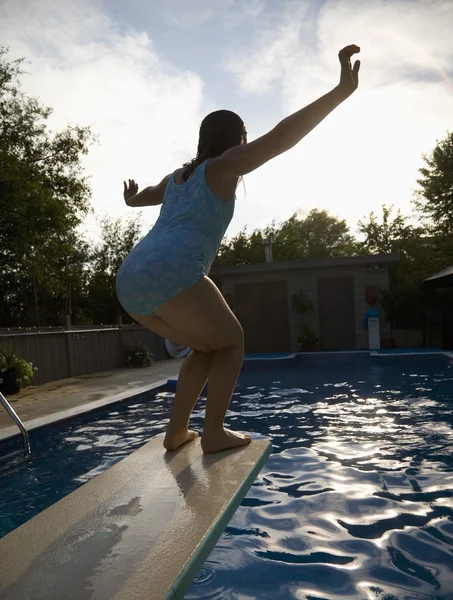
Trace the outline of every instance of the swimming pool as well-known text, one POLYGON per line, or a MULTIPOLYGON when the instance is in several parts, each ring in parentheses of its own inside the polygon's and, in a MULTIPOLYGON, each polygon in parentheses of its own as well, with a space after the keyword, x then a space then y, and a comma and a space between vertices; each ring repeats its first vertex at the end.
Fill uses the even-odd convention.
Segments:
MULTIPOLYGON (((291 360, 251 361, 244 365, 228 416, 228 426, 270 436, 275 450, 187 594, 187 599, 349 599, 378 598, 382 600, 432 598, 453 599, 453 361, 441 356, 371 357, 367 354, 341 355, 321 356, 300 355, 291 360)), ((164 430, 173 392, 164 389, 31 434, 34 456, 0 478, 0 527, 3 535, 164 430)), ((205 404, 202 400, 192 422, 200 426, 205 404)))

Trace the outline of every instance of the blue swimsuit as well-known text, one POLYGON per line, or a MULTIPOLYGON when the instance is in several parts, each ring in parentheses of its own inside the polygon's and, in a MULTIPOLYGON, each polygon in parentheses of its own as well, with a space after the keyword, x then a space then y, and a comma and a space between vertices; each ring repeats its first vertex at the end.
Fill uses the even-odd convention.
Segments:
POLYGON ((168 183, 159 217, 155 224, 145 237, 137 244, 122 264, 117 274, 116 287, 118 299, 127 312, 142 315, 153 315, 157 309, 184 289, 195 283, 208 274, 224 235, 234 213, 235 197, 230 201, 224 201, 215 196, 208 186, 205 177, 206 165, 208 161, 203 161, 186 183, 176 184, 173 174, 168 183))

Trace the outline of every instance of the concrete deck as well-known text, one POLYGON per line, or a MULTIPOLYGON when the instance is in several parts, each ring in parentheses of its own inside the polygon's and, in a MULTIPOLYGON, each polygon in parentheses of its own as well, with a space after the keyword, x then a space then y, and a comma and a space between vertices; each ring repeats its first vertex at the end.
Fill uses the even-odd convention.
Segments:
POLYGON ((0 540, 0 597, 4 600, 59 600, 69 597, 73 600, 181 600, 271 452, 270 441, 255 438, 249 446, 212 455, 202 455, 199 440, 185 445, 176 452, 165 453, 160 435, 142 447, 0 540))
MULTIPOLYGON (((128 391, 132 393, 142 388, 176 376, 179 372, 183 360, 171 359, 157 362, 147 368, 125 369, 97 373, 48 383, 41 386, 32 386, 23 390, 18 394, 6 397, 12 406, 25 424, 30 421, 107 398, 128 391)), ((10 428, 12 424, 12 420, 0 404, 0 430, 10 428)))

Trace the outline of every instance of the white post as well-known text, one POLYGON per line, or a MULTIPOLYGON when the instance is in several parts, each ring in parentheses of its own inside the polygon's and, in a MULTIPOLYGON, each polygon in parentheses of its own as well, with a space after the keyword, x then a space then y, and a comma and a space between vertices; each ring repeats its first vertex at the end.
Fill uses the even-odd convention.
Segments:
POLYGON ((379 317, 368 317, 368 341, 370 350, 378 350, 381 348, 380 339, 380 321, 379 317))

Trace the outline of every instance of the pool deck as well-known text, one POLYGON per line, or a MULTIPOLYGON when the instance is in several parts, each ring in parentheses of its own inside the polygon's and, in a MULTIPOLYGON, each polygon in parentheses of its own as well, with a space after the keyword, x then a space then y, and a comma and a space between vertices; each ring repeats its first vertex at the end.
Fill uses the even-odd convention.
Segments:
MULTIPOLYGON (((24 423, 88 404, 127 392, 132 393, 157 383, 165 383, 170 378, 177 376, 183 361, 178 359, 170 359, 156 362, 149 367, 136 369, 122 369, 91 374, 47 383, 40 386, 32 386, 23 390, 17 394, 6 397, 24 423)), ((0 431, 12 427, 12 420, 0 404, 0 431)))

